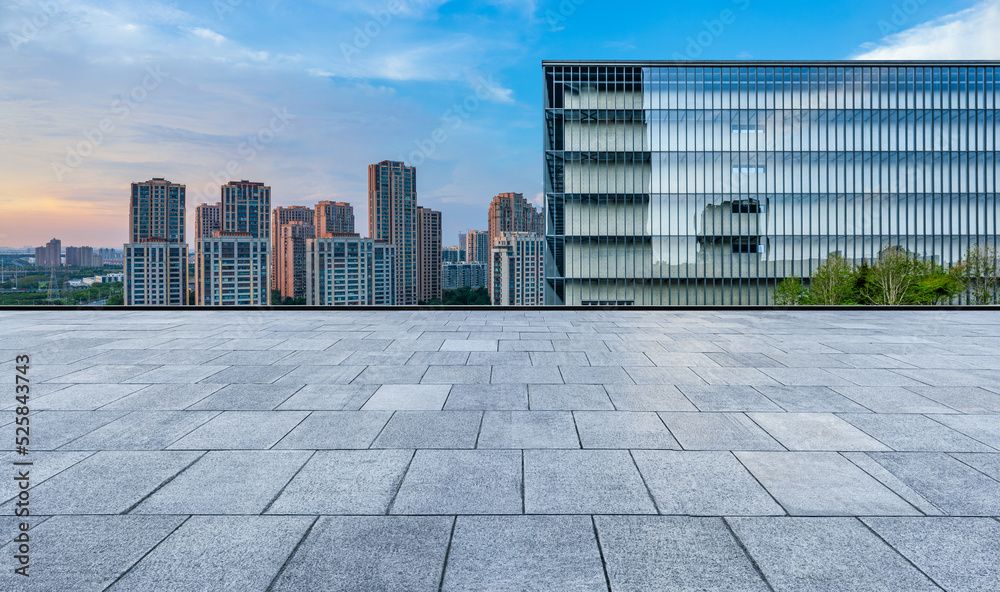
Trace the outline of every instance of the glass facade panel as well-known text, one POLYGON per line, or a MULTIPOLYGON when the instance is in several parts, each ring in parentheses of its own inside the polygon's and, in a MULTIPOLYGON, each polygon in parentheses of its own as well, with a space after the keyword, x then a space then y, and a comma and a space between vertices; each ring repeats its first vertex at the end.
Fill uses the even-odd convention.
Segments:
POLYGON ((972 244, 997 246, 996 159, 995 64, 889 63, 640 63, 544 63, 546 271, 548 305, 576 305, 597 302, 643 305, 769 304, 776 284, 790 276, 806 277, 835 251, 858 263, 896 245, 947 266, 957 263, 972 244))

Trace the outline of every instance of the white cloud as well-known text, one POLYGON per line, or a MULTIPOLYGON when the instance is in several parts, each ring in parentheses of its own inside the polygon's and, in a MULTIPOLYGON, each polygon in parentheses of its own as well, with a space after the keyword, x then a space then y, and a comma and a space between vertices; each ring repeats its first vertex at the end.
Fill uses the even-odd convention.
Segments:
POLYGON ((864 45, 853 59, 864 60, 979 60, 1000 58, 1000 0, 990 0, 972 8, 920 25, 886 37, 877 42, 864 45))
POLYGON ((206 28, 194 27, 196 28, 186 28, 186 30, 196 36, 210 41, 217 45, 221 45, 227 41, 227 40, 224 36, 206 28))

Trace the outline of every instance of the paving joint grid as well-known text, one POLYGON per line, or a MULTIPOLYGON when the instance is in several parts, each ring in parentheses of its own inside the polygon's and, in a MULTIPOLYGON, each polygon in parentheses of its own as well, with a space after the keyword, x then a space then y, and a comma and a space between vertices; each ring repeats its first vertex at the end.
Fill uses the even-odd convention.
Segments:
POLYGON ((106 590, 113 587, 137 566, 147 557, 151 554, 165 541, 182 527, 191 517, 189 514, 185 519, 180 522, 173 530, 168 533, 137 560, 114 579, 115 580, 104 589, 106 590))
MULTIPOLYGON (((632 450, 629 450, 629 456, 632 461, 635 468, 641 479, 647 494, 652 503, 657 515, 662 515, 662 513, 655 498, 652 493, 649 487, 645 476, 640 469, 635 458, 632 450)), ((596 523, 595 525, 595 533, 596 531, 596 523)))
POLYGON ((203 452, 182 469, 159 484, 151 491, 121 513, 123 515, 127 515, 142 503, 171 482, 187 470, 197 462, 206 456, 208 452, 204 450, 203 452))
POLYGON ((756 560, 748 550, 731 525, 726 517, 721 517, 723 523, 729 533, 751 564, 757 575, 764 583, 771 592, 775 592, 774 588, 767 578, 756 560))
POLYGON ((400 491, 402 485, 406 477, 414 459, 417 450, 414 448, 403 472, 400 474, 399 479, 394 485, 394 492, 388 504, 384 515, 388 516, 392 515, 393 508, 400 491))
MULTIPOLYGON (((1000 479, 998 479, 992 475, 986 473, 982 470, 970 464, 959 457, 955 454, 966 454, 964 453, 944 453, 972 469, 984 475, 988 478, 995 481, 1000 482, 1000 479)), ((981 454, 997 454, 995 453, 978 453, 981 454)))
MULTIPOLYGON (((584 449, 582 442, 582 438, 580 434, 578 424, 576 420, 575 411, 571 411, 570 414, 573 420, 574 428, 577 436, 578 442, 580 449, 584 449)), ((529 399, 530 402, 530 396, 529 399)))
POLYGON ((880 541, 891 549, 908 564, 918 572, 928 579, 932 583, 943 591, 948 590, 928 574, 907 557, 867 523, 866 521, 858 518, 854 518, 859 522, 880 541))
POLYGON ((369 444, 368 449, 372 449, 372 447, 381 435, 397 413, 399 412, 393 410, 386 422, 375 436, 373 440, 369 444))
POLYGON ((299 474, 303 469, 316 455, 319 452, 315 449, 308 459, 303 463, 280 489, 276 494, 266 505, 261 511, 260 515, 266 515, 272 506, 282 494, 288 486, 299 474))
MULTIPOLYGON (((935 418, 930 416, 932 414, 922 414, 922 415, 935 422, 966 437, 991 449, 997 450, 997 448, 978 439, 974 436, 943 423, 935 418)), ((977 414, 967 414, 959 412, 957 413, 961 415, 979 415, 977 414)))
POLYGON ((602 566, 602 572, 603 572, 608 592, 612 592, 610 577, 607 568, 607 563, 605 557, 598 530, 596 524, 596 520, 592 514, 590 517, 597 546, 602 566))
MULTIPOLYGON (((265 450, 274 450, 277 445, 283 440, 288 437, 291 433, 305 422, 315 411, 308 411, 304 417, 290 429, 280 438, 273 444, 265 450)), ((273 499, 272 502, 273 504, 273 499)))
MULTIPOLYGON (((485 416, 485 410, 480 415, 480 421, 478 426, 477 433, 474 446, 473 445, 473 450, 478 449, 478 444, 485 416)), ((445 405, 448 403, 446 398, 445 405)), ((449 397, 451 392, 449 391, 449 397)))
POLYGON ((453 539, 457 523, 457 516, 452 516, 452 524, 446 549, 438 587, 438 592, 442 592, 444 583, 453 539))
POLYGON ((287 567, 294 557, 305 540, 307 540, 316 524, 320 520, 320 516, 316 516, 305 531, 302 536, 288 556, 277 571, 266 589, 266 592, 272 592, 276 584, 287 567))
POLYGON ((866 452, 840 452, 839 454, 861 470, 883 485, 926 516, 948 516, 947 512, 937 506, 873 459, 866 452), (923 506, 924 504, 938 513, 930 514, 923 506), (918 507, 917 502, 921 503, 918 507))
MULTIPOLYGON (((788 510, 773 493, 764 484, 757 476, 754 472, 750 470, 739 456, 732 451, 727 451, 743 468, 771 498, 785 513, 786 516, 791 516, 788 510)), ((735 537, 735 533, 727 521, 726 525, 735 537)), ((758 567, 751 557, 751 560, 754 564, 755 568, 759 570, 759 565, 758 567)), ((743 547, 742 541, 740 541, 737 536, 737 541, 739 542, 741 547, 743 547)), ((749 553, 744 549, 744 550, 749 557, 749 553)))
MULTIPOLYGON (((101 451, 94 450, 96 451, 85 451, 90 453, 73 463, 65 467, 61 470, 39 481, 35 482, 33 481, 30 489, 33 489, 48 480, 53 478, 74 467, 78 464, 86 460, 101 451)), ((16 494, 10 498, 0 500, 0 505, 3 505, 14 500, 17 496, 16 494)), ((34 526, 37 526, 39 523, 34 526)))

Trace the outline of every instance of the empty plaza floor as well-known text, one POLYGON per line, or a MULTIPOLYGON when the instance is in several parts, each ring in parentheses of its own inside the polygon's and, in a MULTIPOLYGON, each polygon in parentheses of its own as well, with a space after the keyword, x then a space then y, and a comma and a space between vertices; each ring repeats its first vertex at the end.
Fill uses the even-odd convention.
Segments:
POLYGON ((927 310, 923 311, 559 311, 0 311, 0 376, 5 381, 0 440, 5 475, 0 483, 1 590, 105 590, 596 591, 724 590, 741 591, 996 591, 1000 579, 1000 312, 927 310), (24 455, 15 450, 17 356, 28 356, 30 442, 24 455), (18 522, 30 522, 30 579, 16 575, 18 522), (29 495, 20 494, 17 473, 29 467, 29 495), (13 516, 26 501, 31 518, 13 516))

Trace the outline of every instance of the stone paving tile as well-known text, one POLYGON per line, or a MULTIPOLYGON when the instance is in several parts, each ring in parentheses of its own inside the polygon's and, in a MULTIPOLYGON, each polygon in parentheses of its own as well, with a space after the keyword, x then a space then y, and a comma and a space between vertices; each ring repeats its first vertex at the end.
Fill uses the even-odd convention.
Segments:
MULTIPOLYGON (((31 532, 31 564, 28 578, 15 574, 13 568, 3 570, 0 574, 0 589, 25 592, 50 591, 98 592, 104 590, 183 522, 183 517, 157 516, 56 516, 38 524, 35 520, 31 532)), ((13 557, 15 543, 11 542, 0 548, 5 557, 13 557)))
POLYGON ((842 452, 841 455, 868 474, 887 487, 921 512, 929 516, 943 516, 947 514, 931 502, 870 457, 866 452, 842 452))
POLYGON ((270 514, 353 515, 382 515, 386 513, 397 491, 413 455, 413 450, 318 451, 288 484, 266 512, 270 514))
POLYGON ((859 386, 900 386, 904 387, 913 386, 923 386, 923 383, 903 375, 898 371, 882 369, 875 369, 871 368, 861 369, 851 369, 834 368, 827 370, 831 373, 847 380, 859 386))
POLYGON ((129 384, 194 384, 230 368, 230 366, 211 364, 213 365, 172 365, 162 366, 129 379, 123 382, 129 384))
POLYGON ((272 347, 269 351, 277 352, 282 350, 293 351, 300 350, 311 351, 318 351, 325 350, 337 343, 339 339, 327 336, 320 332, 293 337, 282 342, 272 347))
POLYGON ((513 385, 502 385, 480 384, 474 385, 456 384, 452 389, 445 405, 445 410, 528 410, 528 388, 527 384, 513 385))
POLYGON ((92 383, 103 384, 119 384, 133 377, 157 368, 159 366, 149 365, 95 365, 56 377, 46 379, 40 372, 41 368, 37 365, 32 365, 32 381, 45 381, 53 383, 74 384, 92 383))
POLYGON ((494 352, 498 351, 498 342, 494 340, 455 339, 445 339, 439 351, 459 351, 482 352, 494 352))
POLYGON ((664 413, 659 414, 683 448, 689 450, 741 450, 782 451, 786 449, 745 415, 740 413, 664 413))
POLYGON ((907 453, 870 453, 869 456, 922 496, 949 515, 958 516, 1000 516, 1000 483, 960 461, 943 453, 931 453, 911 452, 907 453))
MULTIPOLYGON (((247 335, 218 345, 212 348, 213 350, 236 351, 252 351, 267 350, 279 346, 287 340, 285 337, 275 338, 264 337, 263 335, 247 335)), ((226 336, 233 336, 233 333, 227 333, 226 336)))
MULTIPOLYGON (((271 365, 288 358, 292 352, 288 351, 265 350, 263 351, 236 351, 225 353, 212 361, 213 365, 234 366, 248 366, 271 365)), ((298 364, 299 362, 282 361, 282 365, 298 364)))
POLYGON ((137 506, 131 513, 138 514, 258 514, 264 510, 308 459, 313 451, 209 451, 196 462, 137 506))
POLYGON ((38 388, 32 389, 35 394, 30 400, 30 407, 33 411, 54 410, 70 411, 77 410, 95 410, 103 406, 121 399, 143 388, 143 385, 95 384, 68 384, 50 394, 38 396, 38 388))
POLYGON ((534 449, 563 448, 576 449, 580 448, 580 442, 572 414, 567 411, 485 411, 478 441, 478 449, 534 449))
POLYGON ((484 365, 493 366, 516 366, 521 367, 530 365, 530 354, 527 352, 506 351, 502 352, 482 352, 474 351, 470 353, 466 363, 469 365, 478 366, 484 365))
POLYGON ((992 448, 986 446, 923 415, 911 414, 839 414, 840 417, 896 451, 982 452, 995 452, 992 448))
POLYGON ((825 386, 829 387, 842 386, 857 386, 853 383, 833 374, 829 371, 821 368, 760 368, 759 370, 785 386, 825 386))
POLYGON ((417 450, 389 513, 425 515, 519 514, 523 512, 522 487, 522 456, 520 451, 494 450, 417 450))
POLYGON ((889 447, 837 416, 826 413, 747 413, 749 417, 789 450, 806 451, 889 451, 889 447))
POLYGON ((589 364, 589 360, 585 352, 532 352, 529 354, 531 365, 538 366, 585 366, 589 364))
POLYGON ((613 404, 615 409, 623 411, 697 411, 697 407, 674 386, 634 385, 609 385, 604 386, 613 404))
POLYGON ((193 516, 108 590, 112 592, 123 591, 200 590, 204 589, 239 592, 264 591, 315 519, 307 517, 252 516, 235 517, 218 516, 193 516))
POLYGON ((616 592, 642 592, 654 590, 704 590, 742 592, 765 591, 769 589, 722 520, 716 518, 619 516, 596 516, 595 521, 611 587, 616 592))
POLYGON ((331 449, 368 449, 393 414, 388 411, 317 411, 312 413, 275 445, 274 449, 318 450, 331 449))
MULTIPOLYGON (((456 365, 465 365, 468 361, 470 356, 470 352, 450 352, 428 351, 416 351, 411 353, 405 365, 428 366, 443 365, 447 366, 456 365)), ((400 352, 405 355, 407 352, 400 352)))
POLYGON ((492 366, 491 384, 563 384, 563 380, 558 367, 542 366, 492 366))
POLYGON ((575 411, 574 416, 583 448, 612 449, 658 449, 671 450, 681 448, 655 412, 600 411, 575 411))
POLYGON ((729 386, 679 385, 679 389, 700 411, 717 412, 764 411, 784 411, 780 407, 751 386, 729 386))
POLYGON ((656 366, 663 367, 719 367, 718 363, 706 354, 701 353, 679 352, 650 351, 645 354, 656 366))
POLYGON ((464 365, 462 366, 429 366, 421 380, 421 384, 445 384, 452 385, 462 384, 489 385, 491 377, 491 366, 476 366, 464 365))
POLYGON ((1000 453, 956 453, 951 455, 966 464, 1000 482, 1000 453))
POLYGON ((784 511, 741 463, 729 452, 716 451, 696 452, 681 452, 662 450, 634 450, 632 455, 660 513, 667 514, 714 516, 765 515, 785 515, 784 511))
POLYGON ((372 448, 399 448, 408 449, 419 448, 458 449, 470 449, 475 448, 483 413, 479 411, 396 411, 372 445, 372 448))
POLYGON ((442 409, 449 395, 451 389, 450 385, 383 385, 369 398, 362 408, 364 410, 418 410, 433 411, 442 409))
POLYGON ((303 387, 301 386, 250 384, 236 384, 226 386, 190 406, 190 410, 218 410, 222 411, 235 410, 272 410, 288 399, 303 387))
POLYGON ((218 413, 206 411, 195 412, 183 411, 135 411, 90 432, 62 446, 61 450, 162 450, 212 419, 218 413))
POLYGON ((734 454, 791 516, 918 515, 918 511, 893 492, 881 484, 842 456, 832 452, 769 452, 741 451, 734 454))
POLYGON ((289 385, 300 386, 304 384, 334 385, 335 384, 344 385, 354 382, 365 382, 356 378, 362 373, 364 366, 346 366, 319 365, 315 366, 297 366, 273 382, 277 385, 289 385))
MULTIPOLYGON (((125 415, 126 411, 42 411, 35 414, 30 423, 31 433, 30 442, 32 451, 49 451, 54 450, 79 437, 113 421, 125 415)), ((0 449, 12 450, 14 445, 13 439, 7 439, 7 443, 0 440, 0 449)), ((14 417, 10 414, 3 414, 6 420, 12 422, 14 417)))
POLYGON ((532 384, 528 386, 529 398, 529 405, 531 410, 613 410, 614 407, 604 387, 600 385, 540 385, 532 384))
MULTIPOLYGON (((75 514, 120 514, 127 511, 199 458, 202 453, 183 451, 100 451, 32 488, 31 503, 33 508, 45 508, 45 513, 54 515, 75 514)), ((13 513, 11 502, 2 507, 4 513, 13 513)))
POLYGON ((876 413, 956 413, 953 409, 922 396, 909 389, 900 387, 831 387, 837 392, 876 413))
POLYGON ((869 592, 875 590, 890 592, 911 592, 939 590, 937 586, 855 518, 727 518, 729 523, 772 587, 777 592, 805 590, 820 592, 869 592))
POLYGON ((349 351, 322 351, 309 350, 305 351, 283 352, 287 355, 281 359, 283 365, 319 366, 332 365, 339 365, 353 354, 349 351))
POLYGON ((501 337, 498 343, 500 351, 552 352, 553 348, 551 340, 541 339, 505 339, 501 337))
POLYGON ((279 441, 305 418, 308 413, 299 411, 223 411, 203 425, 169 446, 170 450, 213 450, 268 449, 279 441))
POLYGON ((349 385, 306 385, 278 406, 278 410, 359 410, 377 390, 379 385, 351 384, 349 385))
POLYGON ((911 391, 962 413, 973 414, 1000 414, 1000 395, 980 387, 908 387, 911 391))
POLYGON ((895 371, 899 374, 915 381, 920 385, 949 387, 964 386, 976 386, 981 387, 985 386, 996 385, 998 381, 996 374, 986 370, 936 369, 916 368, 918 369, 902 369, 895 371))
MULTIPOLYGON (((0 453, 0 461, 9 468, 11 478, 0 481, 0 503, 6 502, 17 496, 20 490, 18 481, 14 480, 19 471, 28 470, 31 486, 35 486, 90 456, 94 452, 84 451, 32 451, 28 458, 13 452, 0 453), (13 466, 12 462, 22 462, 26 460, 35 463, 30 466, 13 466)), ((5 537, 14 531, 5 530, 0 532, 5 537)))
POLYGON ((363 590, 379 591, 422 592, 438 589, 454 519, 449 517, 397 516, 367 516, 357 517, 333 516, 319 519, 284 568, 271 589, 277 591, 319 590, 352 592, 363 590))
POLYGON ((404 366, 369 366, 357 375, 353 382, 365 384, 406 385, 415 385, 420 383, 421 379, 426 372, 428 368, 427 366, 404 366))
MULTIPOLYGON (((631 366, 635 367, 642 366, 653 366, 652 361, 641 351, 631 351, 625 352, 615 351, 610 353, 596 352, 590 352, 585 354, 590 366, 607 366, 614 367, 631 366)), ((563 364, 567 366, 577 366, 581 364, 563 364)))
POLYGON ((384 350, 390 352, 394 351, 415 352, 423 351, 432 352, 438 352, 443 343, 443 339, 433 338, 402 338, 400 339, 394 339, 390 345, 384 350))
POLYGON ((708 384, 690 368, 678 367, 641 367, 624 367, 626 371, 636 384, 643 385, 695 385, 702 386, 708 384))
MULTIPOLYGON (((774 367, 776 359, 760 353, 708 353, 705 355, 719 366, 732 369, 741 368, 774 367)), ((706 366, 707 369, 713 366, 706 366)))
POLYGON ((756 390, 788 412, 866 412, 870 410, 826 387, 780 387, 756 386, 756 390))
POLYGON ((622 367, 602 366, 559 366, 565 384, 593 385, 614 384, 635 384, 622 367))
POLYGON ((582 516, 459 516, 456 523, 441 590, 448 592, 479 590, 517 590, 527 592, 595 592, 608 590, 591 518, 582 516))
MULTIPOLYGON (((46 381, 51 381, 51 383, 70 384, 77 382, 73 380, 67 381, 58 380, 58 378, 86 370, 95 367, 84 360, 82 361, 64 365, 60 364, 45 364, 34 362, 30 365, 30 379, 36 387, 46 381)), ((22 351, 17 355, 21 355, 22 351)))
POLYGON ((345 338, 337 341, 327 348, 327 351, 342 351, 357 352, 361 351, 376 352, 385 351, 396 340, 390 339, 383 339, 345 338))
POLYGON ((694 372, 710 385, 757 386, 781 386, 778 382, 754 368, 741 367, 737 368, 721 368, 702 367, 693 369, 694 372))
POLYGON ((995 449, 1000 451, 1000 415, 994 414, 992 415, 930 415, 931 418, 945 425, 995 449))
POLYGON ((411 352, 354 352, 348 358, 343 361, 343 365, 358 366, 366 366, 370 365, 379 366, 385 366, 402 365, 406 364, 413 355, 411 352))
POLYGON ((259 366, 231 366, 212 375, 200 381, 201 383, 218 384, 247 384, 251 383, 270 384, 287 375, 298 367, 289 365, 263 365, 259 366))
POLYGON ((947 518, 925 519, 903 518, 866 518, 862 520, 919 569, 946 590, 994 591, 1000 578, 1000 523, 994 520, 971 518, 947 518))
POLYGON ((524 450, 525 511, 530 514, 656 514, 656 509, 628 452, 623 450, 524 450))
POLYGON ((100 410, 119 410, 124 411, 183 410, 208 396, 223 387, 223 385, 214 384, 153 384, 140 387, 137 391, 103 406, 100 410))

